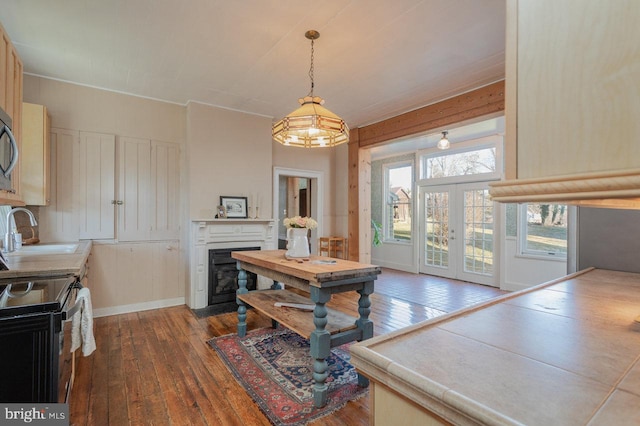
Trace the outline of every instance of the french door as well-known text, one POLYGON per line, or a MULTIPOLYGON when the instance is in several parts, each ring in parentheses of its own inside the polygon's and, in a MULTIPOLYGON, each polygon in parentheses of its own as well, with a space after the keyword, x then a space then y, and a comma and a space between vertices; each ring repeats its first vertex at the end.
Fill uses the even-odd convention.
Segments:
POLYGON ((495 286, 494 271, 494 237, 493 233, 494 203, 490 200, 487 182, 471 183, 420 187, 420 240, 421 245, 420 272, 438 276, 495 286))

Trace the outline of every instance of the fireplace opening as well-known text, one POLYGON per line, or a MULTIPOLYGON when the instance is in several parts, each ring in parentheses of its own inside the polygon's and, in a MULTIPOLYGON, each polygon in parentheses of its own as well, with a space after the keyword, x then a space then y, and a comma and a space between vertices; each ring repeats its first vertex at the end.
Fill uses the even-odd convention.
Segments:
MULTIPOLYGON (((236 298, 236 291, 238 288, 238 271, 236 267, 236 260, 231 257, 231 252, 235 251, 260 250, 260 247, 245 247, 241 248, 233 248, 209 249, 208 294, 208 307, 204 308, 210 313, 216 313, 231 312, 237 309, 236 298)), ((255 290, 257 287, 257 275, 247 271, 247 290, 255 290)))

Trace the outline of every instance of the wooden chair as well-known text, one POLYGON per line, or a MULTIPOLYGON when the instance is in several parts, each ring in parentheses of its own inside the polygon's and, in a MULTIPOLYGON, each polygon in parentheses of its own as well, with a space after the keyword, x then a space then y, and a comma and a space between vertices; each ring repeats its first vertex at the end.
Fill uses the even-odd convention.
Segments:
POLYGON ((321 256, 325 256, 342 259, 347 259, 348 253, 348 242, 347 238, 339 237, 320 237, 318 243, 318 254, 321 256))

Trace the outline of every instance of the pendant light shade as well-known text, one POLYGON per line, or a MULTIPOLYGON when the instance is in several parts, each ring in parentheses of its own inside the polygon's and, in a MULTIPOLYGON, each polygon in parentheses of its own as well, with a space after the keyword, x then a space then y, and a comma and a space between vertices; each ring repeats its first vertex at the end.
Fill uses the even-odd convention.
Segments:
POLYGON ((314 42, 320 35, 316 30, 310 30, 305 33, 306 37, 311 40, 311 65, 309 73, 311 80, 311 90, 308 96, 298 100, 301 106, 273 125, 272 132, 273 139, 286 146, 291 146, 311 148, 320 147, 329 147, 348 142, 349 138, 349 130, 347 124, 339 117, 324 107, 324 99, 313 95, 314 83, 313 66, 314 42))

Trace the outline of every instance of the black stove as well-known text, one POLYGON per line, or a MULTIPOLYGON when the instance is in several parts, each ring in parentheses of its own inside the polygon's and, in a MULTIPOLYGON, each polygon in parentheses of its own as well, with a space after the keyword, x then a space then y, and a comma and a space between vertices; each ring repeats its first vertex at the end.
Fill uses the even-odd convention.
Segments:
POLYGON ((12 384, 0 387, 0 403, 62 403, 66 402, 70 391, 73 355, 70 350, 71 344, 71 324, 68 320, 79 307, 76 301, 76 292, 81 287, 75 276, 64 277, 36 277, 0 280, 0 365, 11 366, 3 371, 3 384, 12 384))
POLYGON ((70 296, 74 281, 74 277, 64 277, 48 278, 38 277, 0 280, 0 318, 39 312, 57 311, 61 311, 66 304, 70 296))

